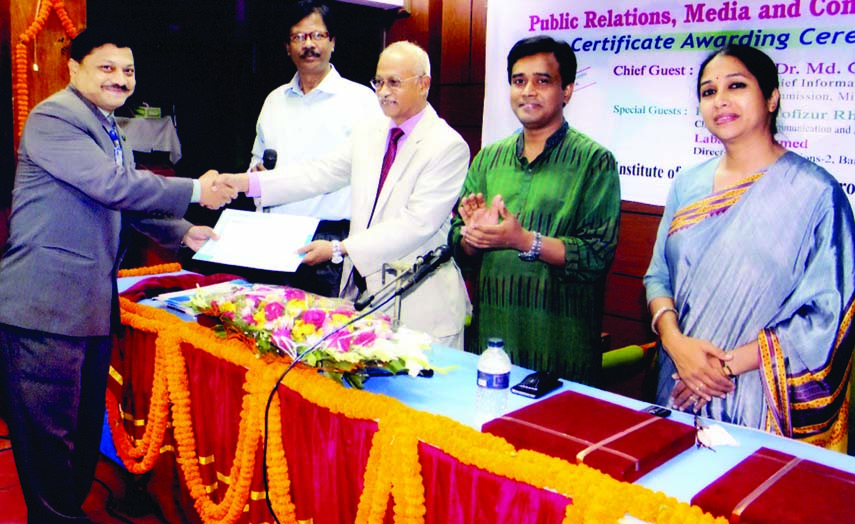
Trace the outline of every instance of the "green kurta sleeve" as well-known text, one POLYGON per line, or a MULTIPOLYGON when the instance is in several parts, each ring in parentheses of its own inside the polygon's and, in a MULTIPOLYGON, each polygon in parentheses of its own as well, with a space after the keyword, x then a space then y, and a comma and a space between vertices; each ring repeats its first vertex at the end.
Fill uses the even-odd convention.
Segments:
POLYGON ((462 219, 455 217, 449 239, 460 267, 478 271, 478 288, 475 302, 480 346, 491 336, 502 336, 515 364, 539 370, 551 369, 567 379, 596 384, 601 366, 600 339, 605 278, 617 246, 620 205, 619 179, 614 157, 608 150, 565 124, 547 143, 545 150, 532 162, 520 157, 523 136, 517 134, 486 147, 477 155, 470 168, 462 195, 481 192, 488 203, 496 194, 501 194, 510 212, 515 214, 523 227, 564 241, 566 262, 563 267, 551 266, 541 261, 527 262, 519 260, 516 250, 490 250, 473 257, 467 256, 459 246, 462 219))

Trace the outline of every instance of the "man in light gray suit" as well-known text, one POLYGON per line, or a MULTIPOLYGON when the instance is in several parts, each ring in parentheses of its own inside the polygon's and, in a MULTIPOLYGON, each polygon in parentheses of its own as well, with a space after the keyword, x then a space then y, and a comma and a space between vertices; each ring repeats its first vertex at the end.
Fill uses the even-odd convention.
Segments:
POLYGON ((219 208, 236 194, 225 185, 213 186, 217 174, 210 171, 198 180, 167 178, 134 169, 131 151, 115 127, 112 112, 124 103, 135 87, 134 55, 119 36, 87 28, 71 43, 69 87, 39 104, 29 116, 20 143, 10 222, 10 235, 0 267, 0 380, 16 465, 27 506, 29 523, 89 522, 81 508, 90 488, 98 458, 113 332, 119 324, 116 279, 128 227, 137 229, 165 246, 177 249, 182 242, 195 250, 215 234, 209 227, 195 226, 181 219, 191 201, 219 208))
MULTIPOLYGON (((334 153, 319 160, 257 173, 225 175, 233 186, 258 199, 256 203, 265 206, 300 200, 352 184, 352 212, 350 234, 343 242, 315 240, 300 250, 306 254, 303 263, 312 265, 330 260, 343 265, 342 295, 352 299, 361 275, 369 294, 381 288, 381 266, 400 260, 411 266, 418 256, 445 244, 450 225, 450 216, 468 168, 470 150, 462 137, 437 115, 427 101, 431 78, 429 58, 423 49, 409 42, 394 42, 380 56, 373 85, 385 118, 367 120, 354 127, 349 140, 334 153)), ((403 297, 400 321, 405 325, 432 335, 442 344, 462 349, 464 322, 468 300, 461 275, 456 265, 452 262, 442 266, 403 297)))

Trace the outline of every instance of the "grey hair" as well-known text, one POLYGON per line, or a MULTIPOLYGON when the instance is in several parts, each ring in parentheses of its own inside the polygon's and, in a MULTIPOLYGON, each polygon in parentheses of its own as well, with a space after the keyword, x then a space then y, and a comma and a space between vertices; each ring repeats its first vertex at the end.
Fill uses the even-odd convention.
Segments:
POLYGON ((430 77, 431 73, 430 68, 430 60, 426 51, 420 46, 414 43, 407 41, 396 41, 385 48, 381 54, 385 54, 388 51, 393 50, 391 51, 399 50, 417 57, 417 64, 420 74, 430 77))

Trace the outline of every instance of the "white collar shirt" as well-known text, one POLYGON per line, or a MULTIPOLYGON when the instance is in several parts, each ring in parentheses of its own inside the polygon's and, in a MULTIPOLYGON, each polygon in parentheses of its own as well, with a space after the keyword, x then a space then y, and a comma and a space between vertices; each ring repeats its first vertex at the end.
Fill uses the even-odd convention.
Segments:
MULTIPOLYGON (((375 93, 366 86, 345 79, 331 66, 330 71, 316 87, 305 95, 300 88, 299 73, 288 83, 276 89, 269 94, 258 117, 250 167, 260 163, 265 149, 277 150, 277 167, 323 158, 332 152, 349 138, 354 125, 361 120, 382 114, 375 93)), ((315 217, 324 220, 350 219, 351 205, 350 185, 339 190, 297 202, 266 208, 265 211, 315 217)))

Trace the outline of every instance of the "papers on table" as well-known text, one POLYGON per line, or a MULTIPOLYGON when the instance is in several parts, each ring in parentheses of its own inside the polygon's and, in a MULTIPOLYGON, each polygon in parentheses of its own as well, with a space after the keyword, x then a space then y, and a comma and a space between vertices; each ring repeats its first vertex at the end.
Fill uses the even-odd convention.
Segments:
POLYGON ((210 240, 194 255, 193 259, 238 266, 285 272, 294 272, 300 264, 303 256, 296 253, 297 249, 311 242, 319 221, 317 218, 282 214, 262 213, 225 209, 214 228, 221 239, 210 240))
POLYGON ((739 442, 721 425, 712 425, 699 428, 697 435, 698 440, 706 447, 714 449, 721 446, 740 446, 739 442))
POLYGON ((193 317, 196 313, 189 305, 190 299, 198 294, 222 294, 227 293, 241 287, 248 287, 252 285, 246 280, 239 279, 230 281, 168 293, 163 293, 154 297, 153 300, 164 303, 169 308, 193 317))

